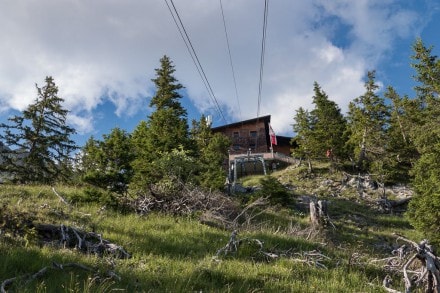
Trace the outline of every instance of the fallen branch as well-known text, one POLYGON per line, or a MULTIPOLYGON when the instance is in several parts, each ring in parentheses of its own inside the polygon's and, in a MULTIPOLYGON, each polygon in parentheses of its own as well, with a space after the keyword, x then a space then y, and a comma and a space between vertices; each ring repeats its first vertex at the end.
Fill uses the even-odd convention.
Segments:
POLYGON ((65 248, 74 248, 84 253, 91 254, 95 254, 99 256, 110 255, 119 258, 129 258, 132 256, 120 246, 102 238, 103 235, 92 232, 84 232, 72 227, 67 227, 63 225, 58 226, 49 224, 38 224, 35 229, 44 243, 59 243, 65 248))
POLYGON ((268 197, 259 197, 259 198, 249 204, 243 208, 243 210, 237 215, 233 221, 234 227, 238 226, 238 220, 243 216, 245 216, 245 222, 249 224, 251 220, 263 212, 263 211, 260 212, 255 215, 249 216, 247 216, 247 212, 257 207, 264 206, 268 204, 268 197))
POLYGON ((54 187, 52 187, 52 190, 55 194, 60 200, 62 202, 71 208, 70 204, 56 191, 54 187))
POLYGON ((290 249, 286 251, 274 252, 266 251, 264 248, 264 242, 258 239, 254 238, 250 238, 238 239, 238 233, 236 229, 232 233, 228 242, 225 246, 219 249, 213 259, 214 260, 218 261, 218 257, 222 255, 225 256, 231 253, 237 253, 240 246, 241 248, 245 244, 256 249, 251 250, 250 257, 254 258, 256 256, 263 256, 265 261, 270 261, 278 259, 282 257, 288 258, 293 261, 300 262, 312 266, 325 269, 328 269, 326 265, 322 262, 330 259, 330 258, 315 250, 307 252, 300 252, 292 253, 290 249))
POLYGON ((44 267, 35 273, 30 275, 27 275, 11 278, 5 280, 1 283, 0 292, 3 293, 7 293, 6 288, 19 279, 24 281, 21 282, 28 283, 43 276, 51 269, 59 270, 63 270, 68 267, 73 268, 78 268, 87 271, 91 272, 95 272, 95 270, 84 265, 77 263, 73 263, 59 264, 53 261, 52 266, 48 266, 44 267))
POLYGON ((141 215, 145 215, 153 211, 158 211, 162 213, 176 215, 189 215, 200 212, 207 213, 215 216, 219 219, 225 219, 225 223, 220 224, 232 228, 226 222, 231 222, 236 216, 238 212, 238 204, 229 197, 220 192, 209 191, 199 187, 195 187, 184 183, 175 178, 171 178, 175 187, 176 192, 168 193, 159 185, 150 185, 147 192, 142 194, 138 197, 125 203, 128 208, 141 215))
POLYGON ((392 280, 390 276, 388 275, 386 275, 384 279, 382 284, 383 284, 384 289, 388 292, 393 293, 403 293, 397 290, 395 290, 391 288, 390 287, 392 280))
POLYGON ((410 292, 413 284, 412 283, 410 279, 407 271, 410 264, 411 265, 413 263, 417 256, 417 254, 414 254, 405 264, 403 267, 403 271, 404 279, 405 284, 406 292, 410 292))
POLYGON ((225 253, 223 254, 226 255, 230 252, 235 252, 239 249, 238 248, 239 243, 237 239, 238 231, 236 230, 235 229, 232 233, 228 242, 224 247, 218 250, 216 256, 219 256, 221 253, 225 253))

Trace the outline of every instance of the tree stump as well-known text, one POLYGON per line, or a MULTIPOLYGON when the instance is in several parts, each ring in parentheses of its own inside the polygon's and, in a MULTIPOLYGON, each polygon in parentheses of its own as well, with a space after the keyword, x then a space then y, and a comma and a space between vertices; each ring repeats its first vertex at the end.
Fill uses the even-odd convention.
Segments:
POLYGON ((328 208, 327 201, 323 200, 318 200, 317 202, 312 200, 309 205, 310 207, 310 217, 312 225, 314 228, 318 228, 323 227, 327 224, 328 214, 328 208))

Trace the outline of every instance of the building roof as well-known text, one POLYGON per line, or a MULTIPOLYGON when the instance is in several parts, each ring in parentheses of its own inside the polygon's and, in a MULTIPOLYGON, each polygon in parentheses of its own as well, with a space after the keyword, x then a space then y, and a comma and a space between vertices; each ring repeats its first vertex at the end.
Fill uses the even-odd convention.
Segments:
POLYGON ((259 121, 262 121, 270 123, 270 121, 271 115, 265 115, 267 116, 263 116, 251 119, 241 121, 233 123, 212 128, 212 131, 220 131, 223 129, 231 127, 235 127, 245 124, 255 123, 259 121))

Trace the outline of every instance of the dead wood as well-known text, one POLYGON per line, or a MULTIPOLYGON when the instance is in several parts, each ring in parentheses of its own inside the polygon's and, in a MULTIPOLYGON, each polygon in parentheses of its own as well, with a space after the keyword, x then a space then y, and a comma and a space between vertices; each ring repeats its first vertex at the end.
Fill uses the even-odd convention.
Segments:
POLYGON ((199 187, 186 185, 182 182, 177 182, 176 192, 172 194, 168 194, 154 186, 150 186, 149 194, 143 194, 128 203, 130 209, 134 210, 138 215, 146 215, 154 211, 175 215, 189 215, 201 212, 213 215, 218 219, 223 218, 226 222, 231 221, 237 216, 238 210, 238 204, 234 202, 231 198, 220 192, 214 191, 208 191, 199 187))
POLYGON ((233 221, 233 224, 234 228, 238 228, 240 219, 243 219, 243 223, 247 224, 249 226, 252 220, 259 215, 263 213, 264 213, 265 209, 261 209, 261 207, 267 206, 269 202, 267 197, 259 197, 259 198, 253 201, 244 207, 241 212, 237 215, 233 221))
POLYGON ((335 228, 328 215, 328 202, 324 200, 311 200, 309 204, 310 214, 310 218, 312 225, 313 229, 318 229, 326 227, 330 224, 331 225, 335 228))
MULTIPOLYGON (((96 270, 81 264, 77 263, 72 263, 60 264, 53 261, 52 266, 48 266, 44 267, 35 273, 11 278, 5 280, 1 283, 0 290, 1 293, 5 293, 8 286, 19 280, 23 283, 28 283, 34 280, 42 277, 46 274, 51 270, 59 270, 63 271, 67 268, 75 268, 83 270, 90 272, 96 272, 96 270)), ((115 273, 115 279, 117 276, 115 273)))
MULTIPOLYGON (((387 269, 391 270, 395 273, 400 272, 403 276, 405 288, 405 292, 411 292, 414 290, 419 290, 425 287, 425 292, 440 293, 440 259, 434 254, 433 249, 427 240, 422 240, 419 244, 402 236, 395 234, 398 236, 396 241, 404 241, 408 245, 403 245, 398 249, 393 251, 394 257, 384 259, 388 265, 387 269), (389 260, 394 260, 396 259, 400 260, 391 267, 389 265, 389 260)), ((400 292, 390 288, 391 279, 388 275, 383 282, 384 288, 389 292, 400 292)))
POLYGON ((60 200, 60 201, 68 206, 69 206, 70 209, 71 207, 67 200, 62 197, 55 189, 56 188, 52 187, 52 190, 55 194, 60 200))
POLYGON ((238 249, 239 242, 237 238, 238 232, 237 230, 233 230, 231 234, 230 238, 228 242, 225 246, 221 248, 217 251, 216 256, 218 256, 221 254, 227 255, 228 253, 232 252, 236 252, 238 249))
POLYGON ((84 253, 97 255, 101 257, 105 255, 109 255, 118 258, 129 258, 132 256, 121 247, 101 237, 103 236, 94 232, 87 232, 81 231, 75 228, 62 225, 59 226, 50 224, 38 224, 34 226, 37 234, 42 242, 46 244, 53 244, 68 248, 75 249, 84 253))
POLYGON ((240 249, 246 252, 253 261, 258 259, 266 261, 273 261, 282 258, 287 258, 292 261, 302 263, 306 265, 324 269, 328 268, 323 262, 331 260, 330 258, 316 250, 301 252, 295 252, 291 249, 280 251, 274 250, 270 251, 264 248, 264 241, 254 238, 247 238, 239 239, 237 230, 233 230, 227 244, 223 247, 217 250, 216 254, 212 259, 218 262, 220 257, 238 253, 240 249))
POLYGON ((387 198, 383 198, 377 201, 377 203, 382 210, 389 213, 405 211, 408 204, 412 198, 413 197, 408 197, 403 199, 397 200, 388 200, 387 198))

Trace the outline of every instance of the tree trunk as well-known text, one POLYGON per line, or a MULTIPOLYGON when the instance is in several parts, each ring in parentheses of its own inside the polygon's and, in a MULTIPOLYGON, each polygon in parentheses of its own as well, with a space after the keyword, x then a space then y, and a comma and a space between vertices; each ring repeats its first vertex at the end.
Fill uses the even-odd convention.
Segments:
POLYGON ((362 169, 363 167, 363 161, 365 160, 366 152, 366 144, 367 128, 364 128, 364 130, 362 138, 361 146, 358 160, 357 165, 357 167, 362 169))
POLYGON ((312 165, 310 157, 307 158, 308 166, 308 172, 311 173, 312 173, 313 169, 312 170, 312 165))

